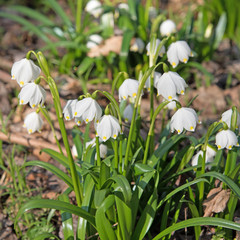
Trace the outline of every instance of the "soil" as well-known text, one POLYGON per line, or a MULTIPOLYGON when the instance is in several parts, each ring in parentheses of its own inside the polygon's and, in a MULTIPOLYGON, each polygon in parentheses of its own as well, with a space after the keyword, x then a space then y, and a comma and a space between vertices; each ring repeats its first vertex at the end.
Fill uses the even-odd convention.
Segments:
MULTIPOLYGON (((55 141, 50 128, 46 122, 41 133, 36 133, 32 135, 28 135, 22 126, 24 117, 31 109, 27 106, 19 106, 17 96, 20 88, 16 82, 11 80, 10 72, 13 62, 23 58, 28 51, 38 49, 43 43, 38 39, 27 32, 22 30, 21 26, 7 19, 1 19, 2 26, 1 30, 0 59, 0 107, 3 120, 6 122, 6 130, 4 124, 0 122, 0 139, 3 140, 3 158, 5 161, 5 166, 9 167, 5 157, 11 154, 14 144, 18 144, 22 146, 21 151, 18 151, 14 158, 17 165, 22 165, 26 156, 27 161, 40 159, 40 160, 56 164, 47 154, 41 153, 41 149, 46 147, 57 150, 55 141)), ((201 111, 200 118, 203 124, 198 128, 196 134, 201 136, 206 132, 207 128, 213 121, 220 120, 222 113, 234 105, 239 106, 240 102, 240 51, 236 46, 231 44, 228 40, 224 40, 220 45, 214 56, 213 60, 203 63, 204 68, 214 76, 214 82, 210 87, 203 86, 197 89, 194 83, 189 84, 189 89, 184 96, 181 96, 180 102, 184 104, 190 101, 193 97, 198 96, 192 105, 194 109, 201 111), (232 83, 226 88, 228 75, 232 74, 232 83)), ((54 175, 43 169, 35 167, 28 170, 26 179, 27 185, 31 188, 37 188, 27 196, 32 197, 40 194, 42 198, 56 199, 58 195, 65 190, 67 186, 54 175)), ((13 222, 10 217, 11 212, 3 210, 11 200, 9 194, 3 195, 5 191, 0 189, 0 239, 13 240, 17 239, 13 226, 13 222)), ((80 83, 71 77, 54 72, 53 75, 59 85, 61 84, 60 93, 62 106, 66 104, 66 99, 72 99, 77 97, 82 93, 80 83)), ((142 115, 146 122, 146 126, 142 132, 143 136, 147 134, 149 106, 149 99, 147 97, 142 99, 142 115)), ((13 183, 10 175, 0 169, 0 186, 8 186, 13 183)), ((53 108, 50 108, 51 116, 57 131, 57 135, 61 143, 61 134, 53 108)), ((88 85, 89 92, 99 89, 109 91, 110 85, 88 85)), ((167 7, 175 6, 176 11, 180 8, 179 1, 175 0, 164 5, 167 7)), ((47 90, 46 106, 52 106, 51 96, 49 90, 47 90)), ((71 129, 75 126, 74 122, 66 122, 66 127, 70 136, 71 129)), ((156 132, 160 132, 160 118, 156 123, 156 132)), ((100 105, 106 105, 106 99, 102 97, 99 101, 100 105)), ((200 79, 204 80, 201 73, 197 72, 200 79)), ((79 128, 84 132, 85 125, 79 128)), ((161 101, 156 99, 155 105, 161 101)), ((183 239, 180 232, 179 239, 183 239)), ((93 131, 90 137, 94 137, 93 131)), ((57 226, 57 219, 54 226, 57 226)), ((184 1, 184 5, 189 1, 184 1)))

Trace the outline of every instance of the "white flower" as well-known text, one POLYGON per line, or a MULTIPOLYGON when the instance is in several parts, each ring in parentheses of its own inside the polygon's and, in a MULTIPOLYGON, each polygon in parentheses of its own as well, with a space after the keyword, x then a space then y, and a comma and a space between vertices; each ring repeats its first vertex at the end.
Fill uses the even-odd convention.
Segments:
POLYGON ((170 124, 171 128, 171 131, 174 132, 174 128, 179 134, 185 129, 189 131, 194 131, 197 123, 198 121, 198 117, 194 109, 183 107, 179 109, 178 109, 174 115, 172 116, 170 124))
POLYGON ((96 0, 90 0, 87 4, 85 8, 86 12, 87 12, 92 15, 96 18, 98 18, 101 14, 103 10, 102 11, 102 6, 100 2, 96 0))
POLYGON ((95 119, 95 121, 99 120, 102 115, 102 110, 97 101, 90 97, 87 97, 77 102, 75 108, 74 112, 74 116, 83 120, 87 123, 95 119))
MULTIPOLYGON (((101 144, 102 141, 99 137, 99 141, 100 145, 99 143, 100 158, 106 158, 108 149, 106 145, 105 144, 101 144)), ((93 138, 92 140, 86 143, 86 148, 88 148, 91 144, 91 148, 92 147, 96 146, 96 138, 93 138)), ((95 161, 97 158, 97 154, 95 154, 95 161)))
POLYGON ((25 58, 21 60, 14 63, 11 70, 11 75, 13 80, 16 80, 21 87, 25 85, 26 83, 34 81, 35 79, 39 77, 41 70, 38 66, 34 64, 32 60, 29 60, 25 58))
POLYGON ((178 74, 175 72, 170 71, 165 73, 164 73, 159 79, 156 84, 157 89, 158 91, 158 95, 161 95, 166 99, 170 101, 178 95, 175 94, 180 94, 184 95, 185 89, 188 85, 186 84, 184 79, 178 74))
POLYGON ((124 109, 123 116, 125 120, 125 122, 131 122, 132 120, 133 111, 133 107, 132 104, 128 104, 130 105, 126 105, 128 106, 124 109))
MULTIPOLYGON (((205 162, 208 163, 213 162, 214 160, 215 154, 216 156, 216 150, 211 147, 207 145, 206 151, 206 155, 205 162)), ((194 166, 198 165, 198 160, 201 155, 203 158, 203 152, 201 149, 198 153, 193 156, 191 163, 192 166, 194 166)), ((208 168, 206 165, 206 169, 208 168)))
MULTIPOLYGON (((176 108, 176 102, 174 101, 172 101, 170 102, 164 107, 170 110, 175 110, 176 108)), ((171 100, 175 100, 179 101, 179 99, 176 95, 176 97, 171 100)), ((166 101, 166 99, 163 99, 163 101, 166 101)))
POLYGON ((163 21, 160 26, 160 32, 162 36, 168 36, 172 33, 176 32, 176 25, 172 20, 168 19, 164 21, 163 21))
MULTIPOLYGON (((222 115, 221 121, 225 122, 228 126, 230 129, 231 125, 231 121, 232 113, 233 113, 232 109, 228 109, 230 110, 225 111, 222 115)), ((237 124, 235 125, 239 126, 240 124, 240 115, 238 112, 237 115, 237 124)))
POLYGON ((142 39, 140 38, 135 38, 133 43, 130 48, 130 51, 142 53, 144 50, 145 45, 142 39))
POLYGON ((43 124, 43 121, 40 116, 39 113, 33 112, 29 114, 28 114, 25 119, 24 122, 24 127, 27 128, 28 133, 30 134, 36 132, 34 131, 39 131, 39 133, 41 129, 43 124))
POLYGON ((76 104, 78 100, 76 99, 72 100, 68 100, 63 110, 64 117, 66 120, 70 120, 74 118, 74 112, 76 104))
POLYGON ((126 79, 119 88, 119 101, 127 99, 127 97, 131 97, 134 98, 136 97, 139 85, 139 82, 137 80, 131 79, 126 79))
POLYGON ((73 157, 77 158, 78 157, 78 153, 77 150, 76 145, 73 145, 71 151, 71 152, 73 156, 73 157))
MULTIPOLYGON (((162 75, 162 74, 158 72, 154 72, 154 87, 157 88, 157 84, 159 80, 162 75)), ((149 76, 146 81, 145 84, 145 86, 149 92, 150 90, 150 76, 149 76)))
POLYGON ((35 84, 33 81, 32 83, 28 83, 24 85, 20 92, 18 96, 20 104, 25 104, 29 103, 32 108, 33 108, 39 104, 43 105, 46 97, 46 93, 44 89, 38 84, 35 84))
POLYGON ((119 9, 123 9, 127 11, 129 11, 129 7, 127 3, 120 3, 118 6, 119 9))
POLYGON ((156 56, 154 55, 158 54, 161 58, 166 51, 165 48, 165 46, 162 46, 158 53, 157 53, 157 49, 159 45, 162 42, 158 39, 156 39, 155 43, 154 41, 152 47, 150 46, 150 42, 148 43, 146 47, 147 53, 147 55, 151 55, 156 56))
POLYGON ((114 16, 112 12, 107 12, 109 13, 106 13, 101 16, 101 21, 103 28, 113 28, 114 26, 114 16))
POLYGON ((216 144, 218 148, 218 150, 221 149, 226 148, 230 150, 231 150, 233 146, 239 146, 238 140, 237 137, 234 132, 228 129, 229 130, 223 130, 217 133, 216 138, 216 144))
POLYGON ((97 126, 97 133, 96 135, 100 137, 104 142, 108 140, 111 137, 115 139, 116 139, 121 130, 118 120, 114 117, 110 115, 104 115, 100 120, 98 125, 97 126))
POLYGON ((88 49, 89 48, 90 49, 100 44, 102 44, 100 43, 104 40, 103 39, 100 35, 94 34, 89 36, 89 40, 86 45, 88 49))
POLYGON ((168 60, 169 62, 173 67, 174 69, 179 63, 179 61, 186 63, 187 63, 188 59, 191 55, 192 58, 193 54, 189 46, 186 41, 177 41, 173 43, 169 46, 167 53, 168 60))
POLYGON ((158 14, 157 9, 155 7, 151 6, 150 6, 148 10, 149 10, 149 19, 152 20, 156 18, 158 14))

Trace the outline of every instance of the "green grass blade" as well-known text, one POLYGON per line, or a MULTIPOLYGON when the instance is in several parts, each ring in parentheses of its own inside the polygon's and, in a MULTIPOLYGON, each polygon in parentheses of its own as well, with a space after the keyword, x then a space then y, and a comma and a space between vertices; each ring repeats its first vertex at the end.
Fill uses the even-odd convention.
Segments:
POLYGON ((40 11, 34 10, 32 9, 24 6, 16 5, 14 6, 10 6, 9 9, 17 11, 17 12, 22 14, 30 18, 37 20, 42 24, 46 26, 55 26, 56 24, 44 15, 39 12, 40 11))
POLYGON ((86 211, 76 206, 62 201, 56 200, 43 199, 39 199, 37 200, 31 200, 29 201, 21 207, 16 216, 14 225, 16 225, 17 222, 20 216, 22 216, 26 211, 37 208, 45 208, 56 209, 62 211, 68 212, 72 214, 74 214, 81 217, 85 219, 94 227, 96 227, 95 224, 95 217, 86 211))
POLYGON ((194 218, 183 221, 180 222, 173 225, 166 229, 156 236, 153 240, 158 240, 165 236, 165 235, 170 234, 175 231, 188 227, 199 226, 206 225, 213 226, 217 226, 232 229, 238 231, 240 231, 240 224, 227 220, 221 219, 223 218, 204 217, 200 217, 198 218, 194 218))
POLYGON ((58 168, 51 164, 46 162, 38 161, 29 161, 31 162, 26 162, 23 166, 23 167, 32 166, 36 166, 41 167, 51 172, 65 182, 69 187, 73 189, 72 179, 66 174, 58 168))
POLYGON ((65 13, 61 6, 59 5, 57 1, 53 0, 45 0, 45 2, 44 0, 45 4, 49 5, 61 19, 63 23, 64 23, 68 26, 70 26, 68 27, 72 26, 72 24, 70 20, 66 14, 65 13))
MULTIPOLYGON (((51 40, 44 34, 44 32, 39 29, 40 28, 31 23, 27 20, 23 18, 16 15, 14 15, 4 12, 0 12, 0 17, 8 18, 9 19, 14 21, 22 25, 27 29, 38 36, 40 38, 44 41, 49 44, 52 44, 51 40)), ((53 48, 53 45, 50 47, 53 48)))

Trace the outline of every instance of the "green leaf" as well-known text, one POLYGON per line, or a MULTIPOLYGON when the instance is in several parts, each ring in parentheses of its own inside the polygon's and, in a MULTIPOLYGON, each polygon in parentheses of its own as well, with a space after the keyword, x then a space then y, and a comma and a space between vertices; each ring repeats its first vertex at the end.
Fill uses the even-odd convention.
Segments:
MULTIPOLYGON (((35 240, 45 240, 46 238, 49 239, 58 239, 59 240, 59 238, 53 234, 46 232, 44 233, 42 233, 34 237, 35 240)), ((72 240, 70 238, 67 240, 72 240)))
POLYGON ((179 141, 182 140, 187 137, 183 135, 175 135, 169 139, 159 146, 157 150, 155 150, 155 151, 149 160, 148 163, 149 166, 154 167, 161 158, 179 141))
POLYGON ((175 224, 174 225, 169 227, 156 236, 153 240, 157 240, 160 239, 166 235, 178 230, 181 229, 189 227, 206 225, 213 226, 217 226, 232 229, 238 231, 240 231, 240 224, 227 220, 221 218, 211 217, 198 217, 200 218, 196 218, 185 220, 175 224))
POLYGON ((117 210, 118 220, 121 233, 121 235, 123 240, 127 240, 130 238, 128 237, 132 235, 132 226, 133 228, 132 221, 132 213, 131 209, 123 200, 116 196, 115 195, 115 199, 117 210))
POLYGON ((112 226, 112 225, 106 216, 106 211, 114 205, 115 199, 113 195, 109 195, 111 196, 108 196, 97 210, 96 213, 96 226, 101 240, 102 239, 117 240, 117 238, 112 226))
MULTIPOLYGON (((84 184, 84 188, 83 199, 81 208, 89 212, 91 209, 91 200, 93 195, 94 187, 95 186, 94 182, 90 176, 89 176, 85 178, 84 184)), ((87 227, 87 219, 80 217, 78 221, 77 234, 77 239, 85 239, 87 227)))
POLYGON ((180 191, 181 191, 186 188, 190 186, 199 182, 205 181, 203 182, 209 182, 205 179, 203 178, 199 178, 195 180, 194 180, 183 185, 177 188, 168 194, 162 199, 161 200, 158 205, 157 208, 160 208, 163 204, 163 203, 169 199, 174 195, 180 191))
POLYGON ((79 66, 77 72, 78 75, 83 75, 94 63, 94 58, 86 57, 84 59, 79 66))
POLYGON ((31 200, 26 203, 21 207, 16 216, 14 225, 16 225, 17 222, 20 216, 22 216, 26 211, 37 208, 46 208, 55 209, 67 212, 81 217, 87 220, 92 226, 96 228, 95 223, 95 217, 86 211, 76 206, 62 201, 56 200, 43 199, 40 199, 36 200, 31 200))
POLYGON ((188 149, 186 153, 185 153, 179 166, 177 170, 177 172, 181 171, 185 166, 191 159, 194 153, 195 149, 195 148, 192 144, 188 149))
POLYGON ((232 179, 220 173, 216 172, 208 172, 199 176, 200 177, 213 177, 217 178, 226 184, 238 197, 239 199, 240 197, 240 189, 237 184, 234 183, 232 179))
POLYGON ((12 5, 14 6, 9 6, 9 10, 10 9, 14 10, 26 16, 39 21, 40 22, 44 25, 47 26, 55 26, 55 23, 48 18, 47 19, 46 15, 41 14, 40 12, 24 6, 16 5, 12 5))
POLYGON ((141 175, 141 174, 154 171, 156 170, 148 165, 140 163, 136 163, 135 165, 134 163, 134 170, 135 176, 141 175))
MULTIPOLYGON (((74 236, 73 223, 72 214, 68 212, 64 211, 61 211, 62 229, 64 237, 64 239, 73 240, 74 240, 74 236)), ((64 193, 59 196, 59 200, 65 202, 70 203, 68 195, 64 193)))
POLYGON ((73 189, 72 179, 66 174, 58 168, 51 164, 46 162, 38 161, 29 161, 31 162, 26 162, 23 166, 23 167, 30 166, 38 166, 43 168, 51 172, 62 180, 72 189, 73 189))
POLYGON ((132 239, 135 240, 143 239, 144 237, 147 233, 151 226, 156 214, 157 208, 157 204, 158 196, 157 192, 158 176, 157 179, 155 182, 153 193, 150 197, 148 201, 146 206, 141 214, 140 219, 139 219, 133 235, 132 239))
POLYGON ((53 0, 45 0, 44 3, 49 6, 55 11, 56 15, 60 17, 63 23, 65 23, 68 27, 72 26, 72 24, 70 20, 63 9, 62 8, 58 3, 57 1, 53 0))

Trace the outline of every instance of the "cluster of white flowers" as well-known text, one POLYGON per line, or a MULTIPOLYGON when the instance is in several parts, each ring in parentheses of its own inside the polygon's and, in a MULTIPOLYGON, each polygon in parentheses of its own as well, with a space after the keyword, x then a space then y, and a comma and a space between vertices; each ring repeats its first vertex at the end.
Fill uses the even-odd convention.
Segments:
MULTIPOLYGON (((11 72, 12 79, 17 81, 17 82, 22 88, 18 96, 20 104, 25 104, 29 103, 32 108, 34 108, 39 105, 43 106, 46 96, 46 92, 39 84, 34 82, 40 75, 41 69, 36 65, 35 65, 33 61, 26 58, 21 60, 14 63, 12 67, 11 72)), ((43 121, 38 112, 33 112, 27 115, 24 122, 24 127, 27 128, 29 134, 33 133, 36 131, 40 131, 43 125, 43 121)))
POLYGON ((91 97, 87 97, 83 99, 78 101, 77 99, 72 100, 68 100, 63 110, 63 113, 66 120, 70 120, 74 118, 75 118, 75 122, 79 125, 84 121, 86 123, 90 123, 88 122, 94 121, 94 125, 96 130, 96 135, 100 137, 101 140, 105 142, 106 141, 111 137, 111 138, 116 139, 121 130, 118 120, 113 116, 109 115, 106 115, 102 116, 102 110, 100 106, 97 102, 96 100, 91 97))

